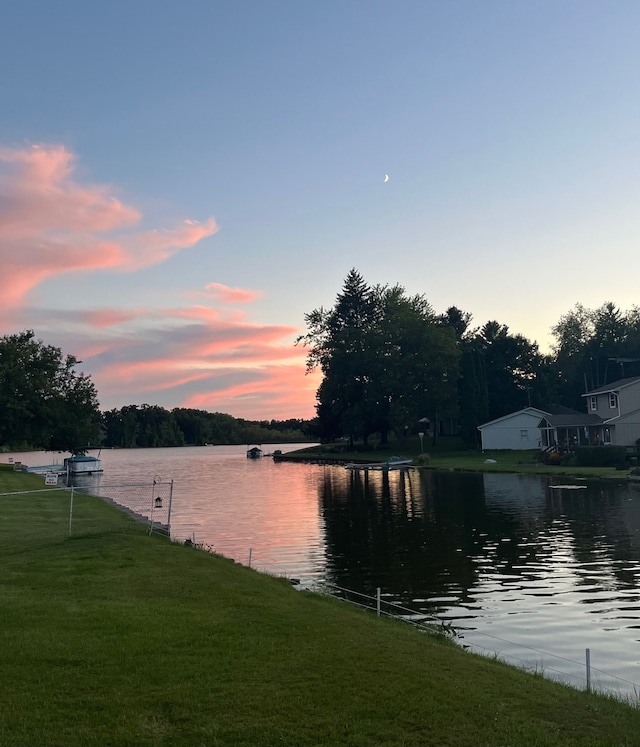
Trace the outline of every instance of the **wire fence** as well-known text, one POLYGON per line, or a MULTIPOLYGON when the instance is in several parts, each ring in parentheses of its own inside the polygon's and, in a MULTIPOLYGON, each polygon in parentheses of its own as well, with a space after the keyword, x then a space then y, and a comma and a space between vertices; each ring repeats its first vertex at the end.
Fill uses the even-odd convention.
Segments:
POLYGON ((65 485, 45 487, 41 489, 0 493, 0 499, 27 496, 31 499, 27 505, 23 504, 18 508, 25 516, 25 522, 31 530, 31 537, 58 534, 70 536, 89 531, 116 531, 123 526, 120 522, 109 522, 101 519, 86 501, 87 497, 96 498, 124 512, 146 527, 148 532, 170 535, 173 491, 173 481, 164 482, 155 478, 152 482, 111 485, 65 485), (36 525, 42 525, 35 534, 36 525))
MULTIPOLYGON (((271 562, 267 555, 258 557, 249 549, 246 564, 259 572, 286 577, 298 589, 328 595, 381 616, 389 617, 402 621, 430 634, 443 635, 469 652, 495 659, 533 674, 540 675, 576 688, 608 695, 624 701, 636 707, 640 707, 640 684, 593 666, 591 662, 592 649, 586 647, 583 660, 560 655, 534 647, 512 641, 477 629, 472 630, 475 641, 469 643, 464 637, 464 632, 456 628, 454 623, 432 614, 410 608, 393 601, 396 595, 383 593, 379 587, 373 595, 340 586, 319 578, 308 580, 293 577, 283 568, 271 562), (477 642, 480 637, 488 639, 487 645, 477 642)), ((207 547, 208 551, 214 552, 213 547, 207 547)), ((237 562, 244 562, 237 558, 237 562)))
POLYGON ((453 624, 434 615, 416 611, 385 599, 379 587, 375 596, 351 590, 329 583, 315 583, 310 589, 320 593, 325 593, 365 609, 409 623, 428 632, 444 635, 471 652, 499 660, 533 674, 538 674, 576 688, 609 695, 640 707, 640 684, 591 666, 591 648, 586 648, 584 659, 580 661, 502 638, 477 630, 473 631, 474 636, 483 636, 494 642, 493 646, 484 646, 477 642, 467 643, 453 624), (520 655, 504 653, 503 647, 519 651, 520 655))
POLYGON ((151 483, 146 482, 119 484, 99 484, 95 486, 89 486, 75 487, 75 491, 98 497, 123 511, 136 520, 145 523, 148 527, 150 532, 158 532, 169 536, 171 531, 171 517, 174 482, 154 478, 151 483))
MULTIPOLYGON (((468 642, 452 622, 431 614, 404 606, 392 600, 393 596, 377 588, 374 595, 339 586, 322 579, 320 574, 312 578, 297 578, 289 570, 266 555, 256 556, 250 547, 244 558, 235 560, 260 572, 286 578, 297 588, 328 595, 376 614, 400 620, 431 634, 444 635, 471 652, 493 658, 532 673, 544 676, 577 688, 608 694, 636 706, 640 706, 640 684, 595 667, 591 666, 591 649, 585 649, 585 657, 581 661, 522 644, 476 629, 472 631, 474 642, 468 642), (487 645, 478 642, 478 638, 487 639, 487 645)), ((40 520, 42 536, 57 532, 70 536, 101 527, 86 501, 87 497, 98 498, 126 513, 146 527, 149 533, 171 534, 171 513, 173 494, 173 481, 163 481, 156 476, 151 482, 86 486, 60 486, 34 490, 0 493, 0 499, 27 495, 41 499, 32 510, 40 520)), ((212 545, 198 543, 193 533, 185 542, 211 553, 217 553, 212 545)), ((38 542, 38 534, 31 526, 30 531, 32 541, 38 542)))

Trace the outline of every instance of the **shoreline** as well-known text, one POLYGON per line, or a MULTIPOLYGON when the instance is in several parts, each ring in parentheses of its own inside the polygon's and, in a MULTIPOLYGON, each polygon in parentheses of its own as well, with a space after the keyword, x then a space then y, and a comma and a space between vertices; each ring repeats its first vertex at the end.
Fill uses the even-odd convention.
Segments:
MULTIPOLYGON (((535 461, 535 452, 435 452, 431 455, 416 454, 409 451, 408 457, 413 457, 415 463, 407 466, 412 470, 439 471, 500 474, 517 474, 582 479, 598 479, 617 480, 624 483, 631 482, 640 482, 640 476, 628 475, 632 467, 622 470, 615 467, 582 467, 566 465, 546 465, 535 461), (485 459, 493 459, 492 463, 486 463, 485 459)), ((391 452, 378 453, 374 452, 349 452, 324 454, 315 447, 294 451, 273 457, 273 461, 338 466, 349 464, 363 465, 376 465, 388 459, 391 452)))
POLYGON ((324 595, 295 590, 288 581, 263 574, 215 554, 144 533, 138 524, 94 495, 82 495, 72 538, 67 538, 68 494, 45 491, 37 476, 0 468, 0 491, 33 489, 28 501, 20 494, 3 498, 2 548, 4 560, 0 581, 5 606, 3 664, 12 673, 10 709, 0 732, 0 745, 54 744, 59 745, 226 745, 254 744, 317 747, 421 745, 560 745, 567 746, 633 744, 640 727, 640 711, 625 702, 558 683, 495 660, 465 651, 451 642, 324 595))

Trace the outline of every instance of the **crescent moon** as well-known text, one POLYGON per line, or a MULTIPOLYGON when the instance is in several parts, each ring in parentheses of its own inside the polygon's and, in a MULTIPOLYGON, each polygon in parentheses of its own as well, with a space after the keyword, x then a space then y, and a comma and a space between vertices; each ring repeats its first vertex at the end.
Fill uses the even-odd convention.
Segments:
POLYGON ((386 173, 383 181, 385 182, 385 183, 389 181, 389 175, 387 174, 386 173))

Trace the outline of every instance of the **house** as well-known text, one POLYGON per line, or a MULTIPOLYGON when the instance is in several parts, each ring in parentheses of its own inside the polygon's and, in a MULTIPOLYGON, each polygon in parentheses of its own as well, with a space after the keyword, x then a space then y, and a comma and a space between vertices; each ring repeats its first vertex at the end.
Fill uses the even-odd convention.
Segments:
POLYGON ((581 413, 577 411, 568 410, 564 412, 545 415, 539 423, 540 430, 542 435, 540 446, 544 449, 557 446, 567 449, 577 446, 585 446, 609 443, 608 436, 603 429, 602 420, 598 415, 581 413))
POLYGON ((581 412, 562 407, 551 407, 544 410, 528 407, 479 426, 482 442, 482 449, 550 449, 554 447, 569 449, 578 446, 616 445, 634 447, 640 443, 640 376, 618 380, 585 393, 586 412, 581 412))
POLYGON ((481 450, 527 450, 540 448, 542 435, 540 428, 541 420, 550 413, 534 407, 527 407, 521 410, 508 414, 478 426, 481 434, 481 450))
POLYGON ((568 412, 545 415, 540 424, 543 449, 555 445, 569 448, 573 446, 609 445, 635 446, 640 436, 640 376, 618 380, 587 392, 583 396, 586 402, 586 413, 581 414, 568 412))

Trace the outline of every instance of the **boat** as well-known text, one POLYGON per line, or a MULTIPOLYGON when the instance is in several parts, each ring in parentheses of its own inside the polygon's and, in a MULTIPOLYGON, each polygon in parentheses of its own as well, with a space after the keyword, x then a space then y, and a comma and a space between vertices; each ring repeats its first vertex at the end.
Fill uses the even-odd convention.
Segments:
POLYGON ((343 466, 349 470, 378 470, 383 471, 406 468, 412 465, 414 459, 407 457, 392 456, 387 460, 382 462, 366 463, 348 463, 343 466))
POLYGON ((69 475, 76 475, 81 474, 86 475, 90 475, 103 472, 99 457, 90 456, 82 454, 77 454, 64 459, 64 472, 69 475))
POLYGON ((247 458, 252 459, 257 459, 263 457, 263 450, 259 446, 255 446, 248 449, 246 453, 247 458))
POLYGON ((26 471, 31 472, 45 476, 66 476, 67 484, 77 476, 87 476, 103 473, 99 451, 97 457, 86 455, 84 450, 72 453, 72 456, 65 458, 62 464, 58 463, 28 467, 19 463, 14 463, 14 470, 18 467, 22 468, 26 471))
POLYGON ((389 467, 393 467, 406 466, 412 464, 413 458, 402 456, 391 456, 387 462, 382 463, 389 467))

